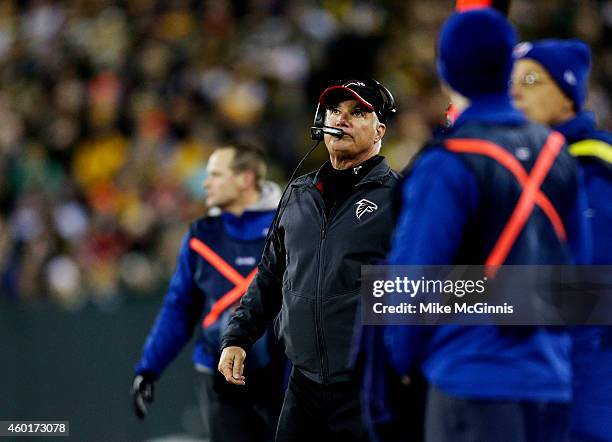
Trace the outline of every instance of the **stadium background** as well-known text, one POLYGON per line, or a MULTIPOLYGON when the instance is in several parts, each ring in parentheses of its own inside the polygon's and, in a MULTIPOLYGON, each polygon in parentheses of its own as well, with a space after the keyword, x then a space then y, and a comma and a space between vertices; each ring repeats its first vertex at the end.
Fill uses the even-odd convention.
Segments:
MULTIPOLYGON (((439 91, 434 65, 436 37, 441 23, 453 9, 454 1, 307 1, 241 0, 186 1, 123 0, 24 1, 2 0, 0 10, 0 419, 68 419, 76 440, 140 440, 177 434, 199 437, 203 431, 191 385, 195 377, 186 350, 157 385, 157 400, 145 425, 132 418, 128 395, 132 367, 163 296, 164 286, 173 269, 177 247, 189 220, 204 212, 201 183, 209 150, 228 137, 257 140, 265 145, 272 165, 272 177, 282 184, 310 143, 308 129, 312 120, 317 94, 329 79, 350 75, 376 77, 394 92, 399 110, 382 149, 396 169, 402 168, 440 122, 447 103, 439 91)), ((601 126, 612 130, 612 0, 513 0, 510 17, 524 40, 548 37, 580 37, 593 47, 594 61, 588 107, 597 112, 601 126)), ((308 167, 315 168, 326 156, 322 148, 310 158, 308 167)))

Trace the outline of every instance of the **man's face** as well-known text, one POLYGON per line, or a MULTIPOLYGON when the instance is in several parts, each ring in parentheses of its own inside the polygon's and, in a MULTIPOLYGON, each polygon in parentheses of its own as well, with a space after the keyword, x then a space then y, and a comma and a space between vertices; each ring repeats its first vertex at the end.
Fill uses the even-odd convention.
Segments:
POLYGON ((344 132, 344 136, 339 138, 326 134, 324 138, 329 154, 337 158, 355 158, 373 149, 376 143, 381 140, 385 132, 385 125, 380 123, 373 112, 368 111, 368 109, 356 100, 347 100, 330 107, 326 112, 326 125, 336 128, 341 128, 344 132))
POLYGON ((516 62, 512 74, 512 84, 511 93, 516 107, 523 111, 530 120, 547 125, 556 125, 572 117, 574 113, 573 103, 563 92, 540 63, 531 59, 521 59, 516 62))
POLYGON ((204 186, 206 193, 206 202, 207 206, 212 207, 216 206, 223 210, 232 205, 238 198, 241 190, 240 183, 241 174, 237 174, 232 170, 231 166, 235 153, 233 149, 220 149, 213 152, 208 161, 207 166, 207 175, 204 181, 204 186))

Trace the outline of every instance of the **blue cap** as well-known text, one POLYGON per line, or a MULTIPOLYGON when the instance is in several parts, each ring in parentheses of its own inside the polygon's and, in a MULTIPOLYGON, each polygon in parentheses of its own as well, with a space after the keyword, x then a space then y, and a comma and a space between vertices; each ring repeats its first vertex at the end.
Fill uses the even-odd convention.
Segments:
POLYGON ((591 60, 590 47, 578 39, 566 40, 548 39, 539 41, 521 43, 515 48, 514 55, 515 59, 521 59, 526 58, 535 60, 544 67, 561 90, 572 100, 576 111, 580 111, 587 96, 588 80, 591 60))
POLYGON ((503 92, 508 90, 513 63, 512 52, 516 42, 516 33, 513 27, 502 14, 490 8, 483 8, 454 14, 445 22, 442 29, 439 42, 437 63, 439 75, 456 91, 469 98, 473 98, 487 94, 503 92))

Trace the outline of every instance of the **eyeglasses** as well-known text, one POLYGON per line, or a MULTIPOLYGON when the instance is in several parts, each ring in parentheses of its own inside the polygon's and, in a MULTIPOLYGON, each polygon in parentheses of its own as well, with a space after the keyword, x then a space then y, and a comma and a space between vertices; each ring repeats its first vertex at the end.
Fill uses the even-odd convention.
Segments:
POLYGON ((517 85, 525 87, 530 87, 534 86, 538 84, 543 84, 547 83, 547 79, 536 72, 532 71, 529 71, 522 76, 518 78, 513 78, 510 82, 511 85, 517 85))

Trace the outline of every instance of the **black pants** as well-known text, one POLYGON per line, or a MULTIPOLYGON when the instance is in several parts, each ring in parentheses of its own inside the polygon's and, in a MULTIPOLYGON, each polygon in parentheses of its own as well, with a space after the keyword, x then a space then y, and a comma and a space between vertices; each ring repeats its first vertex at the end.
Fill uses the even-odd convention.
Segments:
POLYGON ((425 440, 431 442, 564 442, 569 440, 569 405, 564 403, 502 400, 479 400, 455 397, 447 394, 434 387, 430 387, 427 402, 425 440))
POLYGON ((210 442, 273 442, 277 420, 280 410, 282 395, 279 379, 270 379, 272 373, 249 373, 246 386, 238 386, 227 383, 223 376, 216 372, 212 374, 200 373, 199 399, 203 415, 208 424, 210 435, 210 442))
POLYGON ((294 368, 291 374, 283 405, 276 435, 276 442, 361 442, 367 440, 365 429, 362 423, 360 402, 359 385, 356 381, 343 382, 327 385, 322 385, 310 380, 298 370, 294 368))

